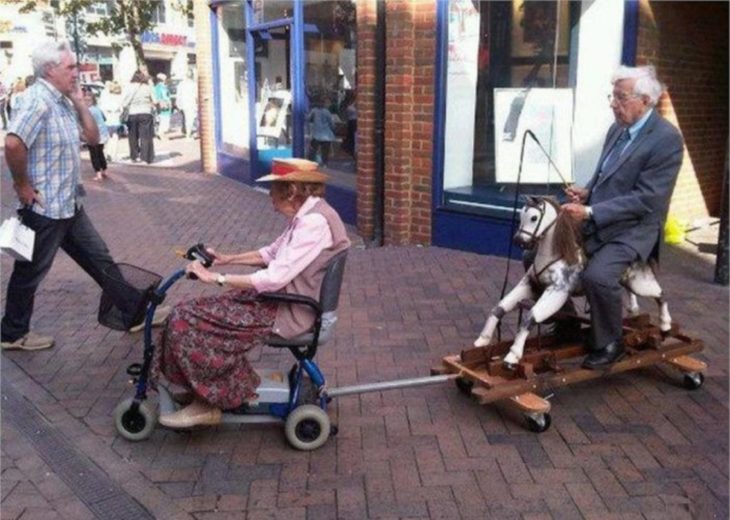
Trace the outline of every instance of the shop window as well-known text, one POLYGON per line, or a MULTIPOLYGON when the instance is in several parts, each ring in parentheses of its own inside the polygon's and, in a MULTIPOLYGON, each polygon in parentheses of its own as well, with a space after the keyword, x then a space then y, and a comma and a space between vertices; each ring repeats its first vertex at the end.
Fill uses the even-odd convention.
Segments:
POLYGON ((152 13, 152 20, 154 25, 165 24, 166 22, 166 8, 164 0, 159 0, 156 5, 155 9, 152 13))
POLYGON ((251 3, 253 8, 254 18, 254 23, 262 23, 287 18, 293 18, 293 8, 294 0, 277 0, 273 1, 269 0, 252 0, 251 3))
POLYGON ((218 52, 220 72, 219 91, 219 96, 221 107, 220 120, 222 141, 221 146, 222 151, 245 159, 249 159, 249 119, 246 56, 246 27, 244 10, 242 4, 230 4, 217 8, 219 44, 218 52))
POLYGON ((531 121, 550 137, 542 145, 554 161, 552 166, 532 139, 525 147, 526 154, 547 165, 544 169, 531 171, 527 178, 523 170, 521 193, 559 193, 565 177, 572 177, 570 159, 559 161, 553 156, 557 149, 570 149, 570 131, 572 108, 571 78, 575 67, 575 56, 571 56, 571 34, 580 12, 580 2, 519 0, 507 2, 450 0, 448 14, 448 55, 442 205, 467 212, 505 216, 511 208, 517 183, 521 146, 525 130, 539 131, 526 125, 531 121), (556 144, 557 136, 569 142, 556 144))
POLYGON ((318 161, 333 178, 333 182, 355 190, 357 132, 356 75, 356 5, 353 0, 308 2, 304 4, 305 84, 308 105, 305 123, 305 153, 310 159, 318 161))
POLYGON ((99 1, 101 2, 96 2, 86 7, 86 12, 93 15, 102 16, 107 16, 110 12, 108 2, 104 1, 99 1))
POLYGON ((291 64, 290 28, 286 26, 255 32, 254 37, 255 48, 254 52, 255 58, 256 98, 257 144, 259 150, 283 149, 291 150, 293 134, 291 80, 290 74, 291 64))

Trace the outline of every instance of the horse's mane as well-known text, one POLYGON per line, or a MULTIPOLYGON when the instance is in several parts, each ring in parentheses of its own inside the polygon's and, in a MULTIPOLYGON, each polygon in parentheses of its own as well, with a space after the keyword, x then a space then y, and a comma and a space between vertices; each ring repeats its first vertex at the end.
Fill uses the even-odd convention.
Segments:
POLYGON ((581 261, 581 257, 582 243, 579 222, 569 217, 566 213, 562 212, 558 201, 553 197, 544 197, 545 201, 553 206, 557 213, 557 217, 553 237, 553 246, 557 254, 570 265, 576 264, 581 261))

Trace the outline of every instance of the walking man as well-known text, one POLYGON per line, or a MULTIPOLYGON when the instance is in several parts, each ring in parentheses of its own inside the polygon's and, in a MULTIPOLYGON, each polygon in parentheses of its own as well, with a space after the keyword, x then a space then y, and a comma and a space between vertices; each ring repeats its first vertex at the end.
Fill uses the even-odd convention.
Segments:
POLYGON ((67 42, 48 42, 37 47, 32 54, 32 62, 38 81, 32 86, 27 100, 11 121, 5 141, 5 154, 19 202, 19 213, 24 221, 36 234, 32 261, 16 261, 8 284, 5 313, 1 325, 1 349, 37 350, 52 347, 55 339, 34 333, 29 329, 36 290, 50 269, 58 249, 62 249, 101 286, 104 271, 115 264, 106 245, 83 209, 80 169, 80 131, 88 145, 95 145, 100 141, 98 128, 86 104, 79 84, 76 59, 67 42))

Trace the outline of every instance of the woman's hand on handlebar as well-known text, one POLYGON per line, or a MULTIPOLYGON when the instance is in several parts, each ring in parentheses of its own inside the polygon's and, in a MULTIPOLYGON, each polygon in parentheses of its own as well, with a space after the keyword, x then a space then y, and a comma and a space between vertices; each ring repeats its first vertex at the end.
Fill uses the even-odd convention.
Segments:
POLYGON ((199 279, 205 283, 214 283, 216 275, 203 266, 200 261, 196 260, 188 264, 185 269, 186 274, 188 278, 199 279))
POLYGON ((216 252, 213 248, 208 247, 206 250, 209 255, 213 258, 213 265, 226 265, 230 263, 233 259, 233 255, 229 255, 216 252))

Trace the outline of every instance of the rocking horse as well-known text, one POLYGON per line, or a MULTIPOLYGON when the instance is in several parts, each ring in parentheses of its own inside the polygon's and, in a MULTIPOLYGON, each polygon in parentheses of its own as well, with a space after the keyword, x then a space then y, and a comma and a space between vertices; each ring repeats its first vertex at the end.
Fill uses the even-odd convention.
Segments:
MULTIPOLYGON (((491 343, 498 324, 505 314, 513 310, 522 300, 531 300, 535 303, 522 319, 517 333, 507 355, 503 359, 504 367, 514 369, 522 358, 527 337, 534 326, 543 322, 560 310, 569 298, 582 293, 580 276, 585 264, 585 259, 580 244, 580 234, 578 224, 560 211, 559 203, 552 197, 528 197, 520 215, 520 225, 513 239, 521 246, 535 250, 534 261, 518 284, 493 308, 480 334, 474 343, 475 347, 485 347, 491 343)), ((639 313, 637 296, 653 298, 659 307, 659 328, 664 335, 670 332, 672 323, 667 304, 662 297, 662 291, 651 264, 644 262, 635 262, 624 273, 622 284, 629 293, 628 313, 633 316, 639 313)))
POLYGON ((514 239, 535 251, 534 261, 518 284, 493 309, 473 347, 443 358, 440 364, 431 369, 432 374, 447 377, 456 376, 456 387, 482 404, 500 403, 524 415, 529 430, 540 433, 547 430, 551 423, 551 404, 547 397, 540 396, 558 388, 654 365, 664 365, 680 371, 684 375, 683 386, 691 391, 702 386, 707 364, 689 355, 704 349, 703 341, 685 336, 671 318, 651 265, 643 263, 631 264, 621 282, 630 294, 628 310, 631 315, 623 320, 623 340, 628 355, 604 370, 589 370, 576 363, 576 359, 586 355, 585 337, 590 320, 580 316, 572 316, 569 324, 578 326, 578 334, 569 338, 553 333, 528 338, 530 329, 557 313, 570 297, 581 293, 581 275, 585 260, 580 244, 578 225, 561 212, 557 201, 551 198, 529 198, 521 212, 519 229, 514 239), (497 325, 504 315, 528 298, 536 302, 522 320, 514 340, 492 342, 497 325), (652 297, 659 306, 659 325, 654 325, 646 314, 638 314, 637 296, 652 297))

